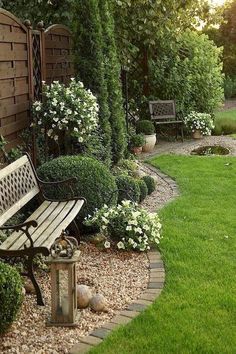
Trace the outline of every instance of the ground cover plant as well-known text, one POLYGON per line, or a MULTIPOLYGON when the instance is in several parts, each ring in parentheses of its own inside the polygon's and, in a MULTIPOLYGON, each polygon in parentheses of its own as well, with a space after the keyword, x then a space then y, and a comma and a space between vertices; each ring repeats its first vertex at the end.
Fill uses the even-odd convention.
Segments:
POLYGON ((236 133, 236 109, 234 108, 232 109, 226 110, 217 112, 215 115, 215 126, 214 133, 218 135, 224 134, 224 135, 236 133))
POLYGON ((156 302, 128 325, 114 332, 99 346, 93 349, 91 353, 199 353, 234 353, 236 346, 235 330, 236 326, 236 306, 235 257, 236 246, 235 233, 235 216, 236 194, 235 179, 236 167, 235 158, 225 157, 206 157, 162 156, 151 160, 152 164, 175 178, 180 188, 181 196, 163 209, 160 214, 163 225, 163 231, 160 246, 166 270, 166 282, 163 292, 156 302))

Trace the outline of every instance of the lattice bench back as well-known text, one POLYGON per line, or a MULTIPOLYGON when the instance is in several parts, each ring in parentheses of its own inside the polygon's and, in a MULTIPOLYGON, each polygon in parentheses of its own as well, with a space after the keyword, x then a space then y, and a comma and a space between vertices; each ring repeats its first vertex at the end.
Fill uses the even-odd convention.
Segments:
POLYGON ((162 101, 164 100, 161 100, 157 101, 150 101, 149 104, 149 108, 151 116, 151 119, 155 120, 157 123, 159 122, 163 124, 167 123, 176 122, 176 115, 175 102, 172 100, 168 100, 162 101))
POLYGON ((16 161, 1 170, 0 171, 0 226, 2 225, 19 210, 29 201, 36 195, 40 192, 34 172, 29 158, 25 155, 16 161))

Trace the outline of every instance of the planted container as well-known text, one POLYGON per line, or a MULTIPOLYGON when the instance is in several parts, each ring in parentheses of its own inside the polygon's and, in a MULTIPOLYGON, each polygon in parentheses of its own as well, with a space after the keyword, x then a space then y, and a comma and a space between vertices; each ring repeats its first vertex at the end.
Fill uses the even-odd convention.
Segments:
POLYGON ((142 147, 143 152, 150 152, 154 149, 156 142, 156 137, 154 124, 151 121, 147 120, 142 120, 137 122, 136 129, 137 133, 141 133, 144 134, 145 144, 144 142, 143 149, 142 147))

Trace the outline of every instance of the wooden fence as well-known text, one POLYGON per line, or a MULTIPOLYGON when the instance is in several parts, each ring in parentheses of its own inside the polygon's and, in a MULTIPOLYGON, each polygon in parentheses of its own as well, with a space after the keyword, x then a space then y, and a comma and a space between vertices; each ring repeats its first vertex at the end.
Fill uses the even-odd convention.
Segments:
POLYGON ((73 49, 72 35, 69 29, 62 25, 54 25, 45 30, 41 26, 36 30, 32 30, 29 21, 26 21, 27 26, 23 24, 12 14, 5 10, 0 9, 0 133, 8 143, 6 149, 8 150, 16 146, 21 143, 21 131, 30 126, 30 106, 32 101, 36 99, 41 99, 42 81, 43 80, 50 84, 54 79, 67 84, 70 78, 74 76, 73 49))

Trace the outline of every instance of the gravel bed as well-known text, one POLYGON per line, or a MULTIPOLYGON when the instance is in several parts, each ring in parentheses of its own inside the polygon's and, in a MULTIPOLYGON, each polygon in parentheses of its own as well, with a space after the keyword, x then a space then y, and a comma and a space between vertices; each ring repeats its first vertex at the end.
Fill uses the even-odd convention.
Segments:
POLYGON ((80 337, 84 336, 93 330, 109 320, 129 304, 138 298, 147 287, 149 275, 149 262, 146 253, 128 252, 122 252, 114 250, 98 250, 94 245, 85 243, 80 246, 81 254, 81 259, 77 266, 78 283, 89 285, 94 293, 98 292, 104 295, 107 301, 108 313, 94 313, 88 308, 80 311, 81 315, 77 328, 69 329, 57 327, 46 327, 45 324, 50 312, 50 281, 48 273, 38 274, 38 278, 44 293, 46 303, 45 307, 37 306, 35 296, 26 294, 21 311, 18 319, 14 323, 7 334, 0 338, 0 353, 35 354, 68 353, 73 344, 77 343, 80 337))
POLYGON ((229 149, 230 151, 229 156, 236 156, 236 139, 234 139, 229 136, 206 136, 199 140, 184 140, 184 142, 176 142, 158 141, 154 149, 151 153, 142 153, 140 159, 144 160, 155 155, 167 154, 171 154, 190 155, 192 150, 202 146, 211 145, 220 145, 229 149))
POLYGON ((155 179, 156 183, 156 188, 154 192, 150 195, 149 194, 141 204, 141 206, 145 208, 150 212, 155 212, 159 210, 170 201, 174 198, 176 197, 177 189, 175 192, 172 187, 166 179, 157 171, 146 165, 141 165, 140 163, 140 169, 141 173, 146 174, 151 176, 155 179))

